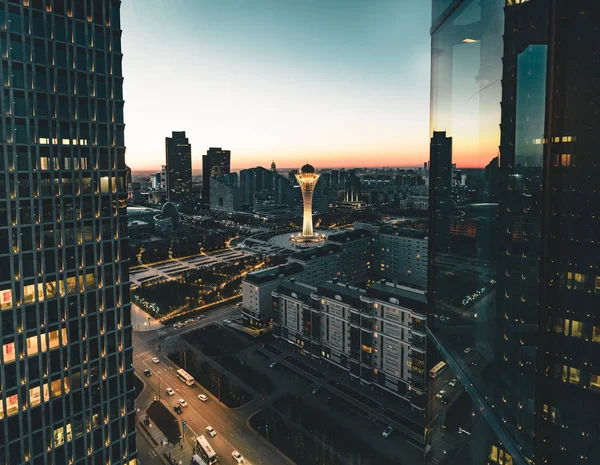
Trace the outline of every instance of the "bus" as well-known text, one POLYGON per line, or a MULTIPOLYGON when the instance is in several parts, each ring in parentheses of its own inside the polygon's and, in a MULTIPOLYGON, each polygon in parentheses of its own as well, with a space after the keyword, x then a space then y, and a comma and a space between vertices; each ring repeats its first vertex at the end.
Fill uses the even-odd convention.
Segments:
POLYGON ((447 367, 446 363, 442 361, 437 364, 431 369, 429 373, 432 378, 435 378, 444 371, 447 367))
POLYGON ((185 371, 183 369, 179 369, 178 371, 177 369, 177 376, 189 386, 194 386, 195 382, 194 378, 185 371))
POLYGON ((211 465, 217 462, 218 458, 216 453, 207 440, 202 434, 196 438, 197 446, 197 451, 203 460, 207 465, 211 465))

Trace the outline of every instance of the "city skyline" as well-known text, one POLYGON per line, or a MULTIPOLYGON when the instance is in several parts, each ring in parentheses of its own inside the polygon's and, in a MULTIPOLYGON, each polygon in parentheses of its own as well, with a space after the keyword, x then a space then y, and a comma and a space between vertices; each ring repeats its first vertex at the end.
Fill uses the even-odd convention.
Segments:
POLYGON ((201 168, 201 155, 210 147, 226 147, 232 151, 232 170, 268 164, 274 159, 282 166, 302 166, 308 158, 316 168, 345 166, 419 166, 428 158, 430 41, 428 35, 430 3, 411 0, 365 4, 358 2, 309 2, 296 4, 266 0, 258 2, 178 2, 178 8, 164 9, 158 0, 150 0, 141 9, 139 1, 123 3, 123 37, 124 71, 128 77, 124 85, 127 97, 126 124, 127 163, 135 170, 158 169, 164 162, 164 139, 173 131, 185 131, 195 148, 192 154, 193 169, 201 168), (147 88, 156 89, 151 99, 147 88), (411 46, 398 48, 400 42, 411 46))

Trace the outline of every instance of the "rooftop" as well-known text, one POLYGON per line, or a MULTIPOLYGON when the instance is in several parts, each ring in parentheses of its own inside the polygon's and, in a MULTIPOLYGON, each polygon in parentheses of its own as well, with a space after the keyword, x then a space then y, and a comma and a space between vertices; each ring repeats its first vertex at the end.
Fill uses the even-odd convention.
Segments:
POLYGON ((397 304, 415 311, 420 314, 426 314, 427 298, 424 291, 384 281, 380 281, 371 285, 366 292, 366 296, 370 298, 390 303, 392 298, 399 302, 397 304))
POLYGON ((304 271, 304 267, 297 263, 292 262, 247 274, 244 279, 247 282, 258 285, 266 283, 291 276, 297 273, 304 271))
POLYGON ((345 303, 359 309, 361 305, 360 297, 366 292, 361 289, 341 283, 331 281, 327 281, 318 287, 317 292, 318 295, 345 303))
POLYGON ((291 256, 292 259, 300 261, 307 261, 316 258, 322 257, 339 252, 341 248, 336 244, 326 244, 320 247, 312 248, 297 252, 293 253, 291 256))
POLYGON ((385 226, 381 227, 379 233, 382 234, 386 234, 407 237, 421 239, 425 239, 427 236, 427 231, 405 228, 396 228, 390 225, 385 226))
POLYGON ((371 234, 368 230, 364 229, 355 229, 357 230, 352 230, 332 235, 328 237, 328 241, 336 243, 341 243, 353 241, 365 238, 370 238, 371 234))
POLYGON ((290 280, 285 280, 280 284, 275 292, 295 299, 299 300, 304 303, 309 304, 311 299, 311 294, 315 292, 317 289, 311 286, 302 283, 298 283, 294 281, 290 280))

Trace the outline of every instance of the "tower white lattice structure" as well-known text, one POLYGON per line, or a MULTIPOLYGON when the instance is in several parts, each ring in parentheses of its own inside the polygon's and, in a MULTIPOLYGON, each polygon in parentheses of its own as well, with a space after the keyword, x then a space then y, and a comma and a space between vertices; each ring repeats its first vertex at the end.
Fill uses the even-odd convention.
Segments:
POLYGON ((295 176, 301 188, 303 199, 303 230, 299 240, 309 241, 318 240, 318 236, 315 235, 313 230, 312 209, 312 201, 315 187, 320 175, 316 173, 315 168, 311 165, 306 163, 295 176))

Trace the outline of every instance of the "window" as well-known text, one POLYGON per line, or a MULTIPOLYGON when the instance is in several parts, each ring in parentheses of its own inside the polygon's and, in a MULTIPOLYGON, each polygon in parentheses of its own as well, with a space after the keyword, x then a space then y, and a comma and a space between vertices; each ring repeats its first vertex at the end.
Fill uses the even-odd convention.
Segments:
POLYGON ((48 386, 45 382, 42 386, 38 386, 30 389, 29 392, 29 401, 31 407, 38 405, 43 401, 49 401, 49 393, 48 386))
POLYGON ((12 294, 12 290, 8 289, 5 289, 0 291, 0 309, 2 309, 11 308, 13 303, 12 294))
POLYGON ((3 359, 4 363, 15 361, 16 356, 15 355, 15 346, 14 342, 11 342, 3 345, 3 359))
POLYGON ((600 325, 596 325, 598 326, 593 326, 592 337, 593 342, 599 342, 600 344, 600 325))
POLYGON ((569 382, 572 384, 579 384, 580 380, 580 370, 572 367, 570 369, 569 382))
POLYGON ((600 391, 600 375, 595 374, 591 374, 590 377, 590 387, 591 389, 596 391, 600 391))
POLYGON ((64 427, 60 427, 54 430, 54 435, 53 433, 54 440, 53 442, 55 447, 62 445, 66 441, 70 441, 72 438, 71 424, 69 423, 64 427))
POLYGON ((36 294, 40 302, 44 300, 44 295, 43 291, 44 289, 43 284, 33 284, 24 286, 23 303, 31 303, 35 301, 36 294))
POLYGON ((572 320, 571 325, 571 336, 581 338, 582 336, 582 328, 583 324, 580 322, 572 320))

